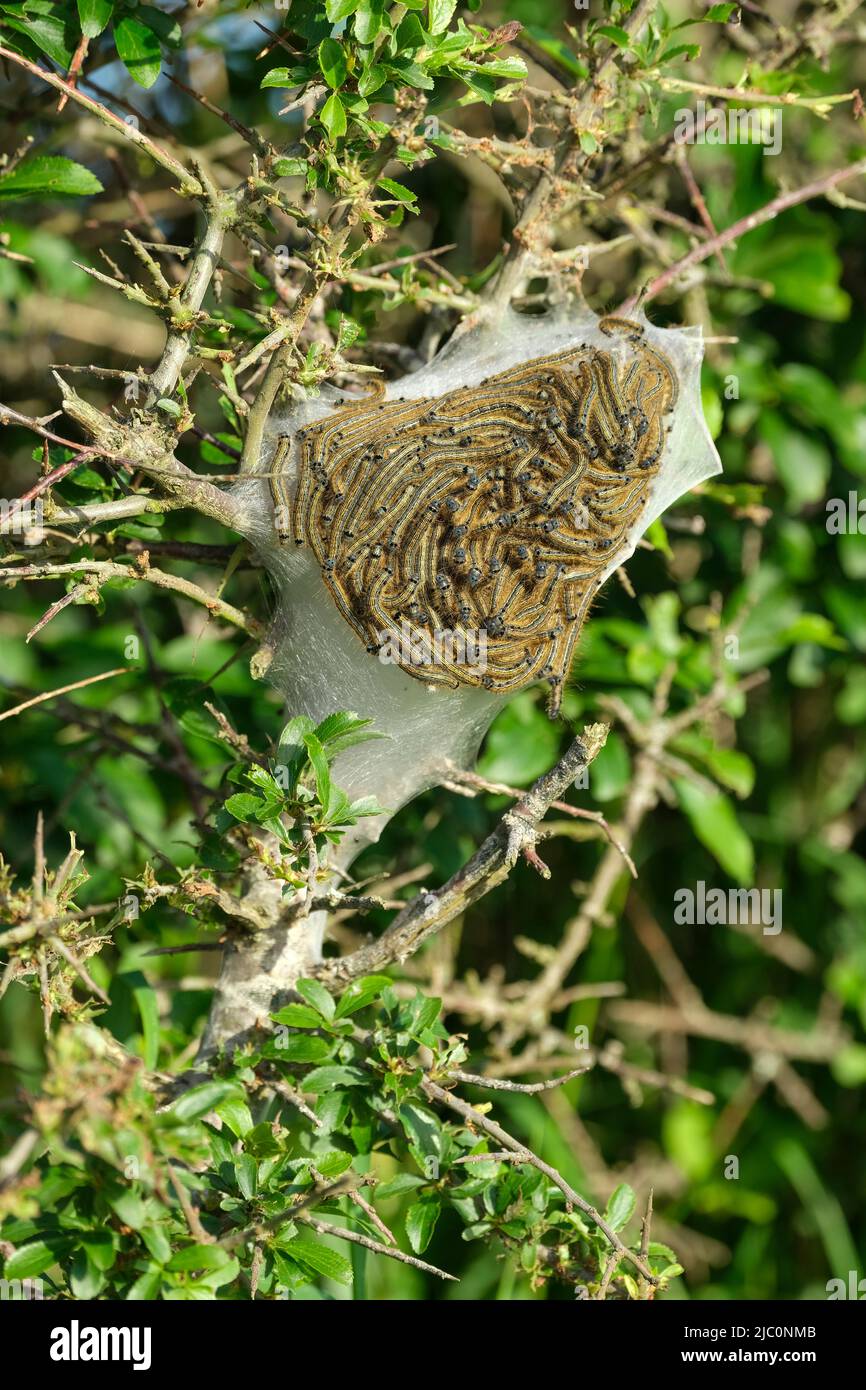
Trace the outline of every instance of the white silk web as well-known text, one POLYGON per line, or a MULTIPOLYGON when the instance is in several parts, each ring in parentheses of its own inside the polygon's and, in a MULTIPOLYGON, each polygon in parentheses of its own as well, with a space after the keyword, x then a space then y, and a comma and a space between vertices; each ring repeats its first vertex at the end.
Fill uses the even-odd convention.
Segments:
MULTIPOLYGON (((324 583, 320 566, 308 546, 280 545, 275 531, 273 503, 267 478, 277 439, 329 414, 346 395, 325 387, 320 394, 297 403, 288 414, 272 420, 259 472, 234 487, 244 532, 256 546, 278 593, 271 640, 274 656, 267 676, 285 697, 287 717, 305 713, 318 722, 334 710, 348 709, 370 719, 388 739, 348 750, 335 762, 334 777, 353 796, 374 795, 391 815, 411 798, 446 778, 450 767, 471 767, 485 732, 508 697, 471 686, 448 689, 429 687, 394 664, 383 664, 342 617, 324 583)), ((626 358, 634 349, 623 338, 612 344, 593 313, 560 305, 537 317, 510 310, 472 319, 427 366, 389 385, 384 399, 438 397, 461 386, 473 386, 512 367, 584 344, 626 358)), ((704 420, 700 401, 701 329, 660 329, 636 312, 646 342, 665 356, 677 376, 678 393, 661 465, 650 484, 645 507, 610 566, 599 575, 596 588, 631 555, 645 529, 685 492, 722 469, 704 420)), ((362 845, 377 839, 387 815, 364 821, 339 858, 346 865, 362 845)))

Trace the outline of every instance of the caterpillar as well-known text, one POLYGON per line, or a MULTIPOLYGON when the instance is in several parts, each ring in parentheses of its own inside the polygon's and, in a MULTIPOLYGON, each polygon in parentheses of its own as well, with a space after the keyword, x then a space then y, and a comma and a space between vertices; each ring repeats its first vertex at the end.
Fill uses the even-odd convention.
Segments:
POLYGON ((278 441, 269 476, 278 542, 311 547, 334 605, 373 655, 397 633, 409 633, 412 643, 398 645, 396 660, 408 673, 432 685, 470 685, 505 694, 540 680, 549 684, 548 714, 556 717, 576 641, 598 586, 626 549, 663 458, 679 385, 668 356, 647 342, 642 324, 610 315, 598 322, 611 347, 581 345, 531 361, 435 397, 384 400, 383 391, 338 407, 325 417, 278 441), (466 660, 466 652, 476 650, 483 637, 484 661, 466 660), (442 647, 442 632, 455 639, 442 647))

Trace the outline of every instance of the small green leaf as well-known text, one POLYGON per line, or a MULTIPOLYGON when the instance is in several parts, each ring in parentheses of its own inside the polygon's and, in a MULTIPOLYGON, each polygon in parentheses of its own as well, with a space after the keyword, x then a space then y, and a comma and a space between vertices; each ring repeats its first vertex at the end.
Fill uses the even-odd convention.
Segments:
POLYGON ((133 1283, 126 1295, 126 1301, 157 1301, 163 1281, 163 1272, 160 1266, 152 1266, 133 1283))
POLYGON ((345 109, 338 95, 335 91, 325 103, 320 112, 320 120, 332 141, 345 135, 347 127, 347 121, 345 109))
POLYGON ((326 16, 331 24, 335 24, 353 14, 359 8, 360 0, 326 0, 325 9, 326 16))
POLYGON ((754 850, 750 839, 738 822, 730 800, 720 793, 714 797, 685 779, 676 779, 674 785, 680 805, 690 822, 696 836, 729 875, 741 884, 747 884, 754 879, 754 850))
POLYGON ((408 1173, 400 1173, 393 1178, 376 1186, 375 1193, 377 1198, 387 1198, 400 1195, 407 1191, 413 1190, 426 1184, 429 1179, 408 1173))
POLYGON ((367 1005, 380 995, 383 989, 391 983, 389 977, 382 975, 374 975, 361 978, 351 983, 340 997, 334 1016, 334 1020, 339 1020, 356 1012, 367 1005))
POLYGON ((114 8, 114 0, 77 0, 77 6, 82 32, 87 38, 94 38, 102 33, 112 16, 114 8))
POLYGON ((389 178, 380 178, 377 185, 390 193, 392 197, 404 204, 414 204, 416 196, 412 191, 403 185, 389 178))
POLYGON ((632 1217, 635 1208, 636 1197, 632 1188, 625 1182, 616 1187, 608 1201, 604 1214, 606 1220, 614 1231, 620 1231, 632 1217))
POLYGON ((25 160, 5 175, 0 174, 0 198, 24 198, 36 196, 50 197, 59 196, 88 196, 103 191, 103 185, 89 169, 67 158, 59 156, 38 156, 25 160))
POLYGON ((150 1071, 156 1069, 159 1052, 159 1041, 160 1035, 158 1002, 154 989, 147 985, 143 977, 136 972, 139 983, 133 984, 132 993, 140 1014, 142 1025, 143 1049, 142 1054, 145 1067, 150 1071))
POLYGON ((233 1083, 222 1081, 206 1082, 187 1091, 173 1102, 162 1114, 176 1123, 188 1123, 215 1109, 218 1104, 228 1096, 236 1092, 237 1088, 233 1083))
POLYGON ((457 6, 457 0, 429 0, 428 11, 428 22, 429 32, 434 35, 444 32, 448 27, 457 6))
POLYGON ((617 47, 621 48, 625 48, 629 47, 631 41, 628 34, 623 28, 613 25, 604 25, 595 30, 595 37, 601 36, 606 38, 617 47))
POLYGON ((272 1020, 289 1027, 308 1028, 321 1028, 322 1018, 317 1010, 301 1004, 292 1003, 281 1008, 278 1012, 271 1015, 272 1020))
POLYGON ((259 810, 265 805, 263 799, 250 793, 237 793, 228 798, 224 804, 226 810, 239 821, 247 821, 254 818, 259 810))
POLYGON ((312 1008, 316 1010, 327 1022, 333 1019, 335 1012, 335 1001, 333 997, 323 985, 317 981, 310 979, 299 979, 296 984, 295 988, 312 1008))
POLYGON ((406 1232, 413 1252, 420 1256, 430 1243, 441 1209, 440 1200, 435 1197, 425 1197, 410 1206, 405 1219, 406 1232))
POLYGON ((737 3, 718 3, 713 5, 699 18, 702 22, 725 23, 739 7, 737 3))
POLYGON ((275 161, 273 165, 273 172, 278 177, 289 177, 305 175, 309 166, 305 160, 296 158, 280 158, 275 161))
POLYGON ((275 1053, 279 1058, 288 1062, 307 1063, 320 1063, 330 1057, 333 1043, 317 1036, 298 1033, 281 1039, 275 1053))
POLYGON ((75 1243, 72 1237, 53 1234, 30 1242, 20 1247, 6 1260, 4 1274, 6 1279, 27 1279, 37 1277, 69 1253, 75 1243))
POLYGON ((328 85, 333 89, 338 89, 345 80, 347 73, 347 65, 345 52, 341 44, 332 38, 325 38, 320 44, 318 50, 318 60, 320 69, 328 85))
POLYGON ((222 1268, 232 1261, 230 1253, 217 1245, 201 1244, 194 1244, 176 1252, 165 1267, 170 1271, 187 1272, 194 1270, 210 1270, 222 1268))
POLYGON ((303 1236, 297 1236, 291 1240, 281 1242, 281 1247, 295 1260, 319 1274, 344 1285, 351 1285, 353 1276, 351 1262, 338 1252, 329 1247, 303 1236))
POLYGON ((305 734, 303 740, 315 777, 317 794, 319 801, 323 807, 327 807, 331 790, 331 782, 327 759, 323 748, 316 734, 305 734))
POLYGON ((671 61, 677 57, 684 57, 686 61, 690 61, 699 56, 701 52, 700 45, 694 44, 681 44, 670 47, 663 53, 658 61, 660 63, 665 63, 671 61))
POLYGON ((152 87, 159 77, 161 62, 161 51, 158 37, 151 28, 127 14, 114 25, 114 34, 118 55, 137 84, 145 88, 152 87))

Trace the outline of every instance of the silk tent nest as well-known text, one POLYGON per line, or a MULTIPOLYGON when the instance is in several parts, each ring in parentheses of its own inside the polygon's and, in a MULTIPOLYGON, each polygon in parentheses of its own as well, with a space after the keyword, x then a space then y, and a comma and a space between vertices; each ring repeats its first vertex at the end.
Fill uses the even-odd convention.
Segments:
POLYGON ((630 556, 649 525, 685 492, 722 469, 700 404, 701 329, 658 329, 642 315, 601 317, 561 304, 536 317, 507 309, 477 316, 425 367, 368 395, 354 396, 326 387, 271 420, 259 472, 234 487, 244 532, 255 545, 277 588, 268 676, 285 698, 287 715, 307 714, 316 721, 344 708, 371 719, 386 739, 346 750, 334 764, 334 777, 352 796, 375 795, 386 811, 353 832, 340 857, 344 866, 363 844, 376 839, 389 814, 457 768, 471 767, 486 729, 513 691, 543 683, 555 717, 591 604, 608 576, 630 556))

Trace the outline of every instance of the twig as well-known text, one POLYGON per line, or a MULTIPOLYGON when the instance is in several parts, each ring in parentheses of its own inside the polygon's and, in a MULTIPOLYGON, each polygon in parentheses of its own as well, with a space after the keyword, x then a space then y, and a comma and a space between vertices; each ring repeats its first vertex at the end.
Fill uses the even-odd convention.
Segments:
POLYGON ((59 696, 120 674, 128 673, 135 668, 117 668, 96 675, 35 696, 10 710, 0 712, 0 721, 13 717, 33 706, 59 696))
POLYGON ((628 1249, 598 1211, 572 1188, 557 1171, 507 1132, 497 1123, 428 1078, 421 1081, 421 1086, 429 1098, 437 1101, 458 1113, 471 1127, 480 1129, 494 1139, 505 1148, 522 1155, 525 1162, 545 1174, 564 1194, 568 1203, 577 1207, 594 1222, 620 1256, 629 1260, 652 1285, 657 1282, 643 1258, 628 1249))

